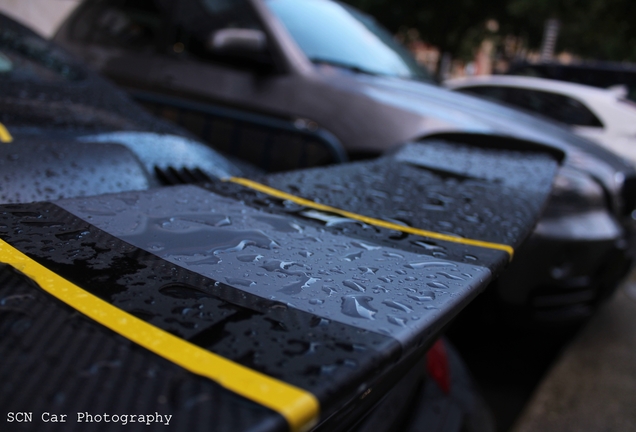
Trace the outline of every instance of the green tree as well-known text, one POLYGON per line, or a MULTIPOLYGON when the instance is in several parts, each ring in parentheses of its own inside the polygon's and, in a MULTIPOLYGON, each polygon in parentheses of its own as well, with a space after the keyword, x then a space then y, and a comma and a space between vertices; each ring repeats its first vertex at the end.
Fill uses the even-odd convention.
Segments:
POLYGON ((620 61, 627 60, 636 61, 636 3, 632 0, 509 0, 507 10, 510 21, 515 22, 516 26, 524 32, 531 48, 540 47, 545 19, 556 18, 562 23, 556 50, 566 50, 586 58, 620 61))
POLYGON ((530 48, 538 49, 541 44, 545 22, 548 18, 557 18, 562 23, 556 50, 565 50, 586 58, 621 61, 625 60, 636 61, 636 1, 632 0, 495 0, 489 1, 467 0, 447 0, 442 3, 422 0, 344 0, 376 17, 381 23, 396 33, 404 27, 417 29, 424 40, 457 57, 469 57, 486 34, 485 22, 490 19, 496 19, 500 25, 499 34, 521 37, 527 42, 530 48))
POLYGON ((456 56, 468 57, 472 55, 472 49, 479 44, 485 31, 485 22, 490 19, 500 19, 501 11, 505 9, 506 0, 481 1, 477 0, 447 0, 443 2, 437 2, 417 0, 346 0, 346 2, 372 15, 392 32, 396 33, 403 27, 417 29, 425 41, 439 47, 442 52, 448 52, 456 56))

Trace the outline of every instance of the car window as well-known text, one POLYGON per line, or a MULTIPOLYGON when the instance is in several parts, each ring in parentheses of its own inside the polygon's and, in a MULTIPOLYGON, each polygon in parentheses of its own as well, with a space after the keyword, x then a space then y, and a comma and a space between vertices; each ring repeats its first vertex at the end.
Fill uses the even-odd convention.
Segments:
POLYGON ((499 102, 503 102, 544 116, 568 125, 575 126, 603 127, 602 122, 581 102, 573 98, 566 96, 548 92, 510 87, 500 86, 468 86, 458 89, 459 91, 476 95, 490 99, 499 102))
POLYGON ((606 88, 617 85, 625 85, 628 89, 628 98, 636 102, 636 68, 628 65, 620 66, 603 65, 602 63, 596 66, 592 65, 577 65, 541 64, 517 64, 512 66, 508 73, 514 75, 519 75, 539 77, 578 83, 602 88, 606 88))
POLYGON ((542 91, 508 87, 506 90, 505 102, 543 115, 568 125, 575 126, 603 127, 602 122, 582 103, 574 98, 563 95, 542 91))
POLYGON ((468 86, 456 89, 461 92, 473 94, 500 102, 504 102, 506 98, 506 89, 502 87, 494 86, 468 86))
POLYGON ((280 20, 309 59, 317 63, 327 63, 367 73, 431 81, 430 76, 403 47, 394 41, 392 36, 371 18, 343 4, 325 0, 268 0, 266 4, 280 20))
POLYGON ((158 5, 159 1, 151 0, 104 0, 97 2, 85 2, 73 21, 70 34, 71 39, 87 43, 93 43, 99 45, 123 48, 130 50, 145 52, 151 52, 156 51, 158 40, 163 29, 162 13, 158 5))
POLYGON ((210 51, 206 48, 210 35, 218 30, 228 28, 254 29, 263 30, 257 17, 247 0, 183 0, 175 2, 175 8, 172 23, 179 33, 176 37, 185 45, 183 49, 203 58, 210 55, 210 51))
POLYGON ((211 49, 209 43, 211 37, 215 31, 228 28, 264 30, 255 12, 247 0, 182 0, 174 2, 170 23, 173 33, 173 38, 168 50, 174 53, 181 54, 209 62, 252 67, 256 64, 271 64, 271 57, 270 53, 250 54, 249 58, 239 58, 235 52, 230 54, 217 52, 211 49))

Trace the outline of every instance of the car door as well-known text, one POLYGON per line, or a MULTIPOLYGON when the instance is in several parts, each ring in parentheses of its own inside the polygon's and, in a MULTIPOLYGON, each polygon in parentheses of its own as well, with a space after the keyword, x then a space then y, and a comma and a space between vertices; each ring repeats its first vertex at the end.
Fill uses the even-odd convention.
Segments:
POLYGON ((326 129, 320 127, 311 117, 316 100, 307 94, 326 94, 316 89, 321 83, 307 78, 290 59, 289 51, 282 48, 280 38, 257 10, 259 3, 248 0, 225 1, 221 0, 155 0, 166 16, 162 51, 155 61, 152 81, 147 89, 130 91, 134 98, 142 102, 156 114, 180 124, 220 151, 242 158, 267 170, 282 170, 342 161, 346 158, 338 139, 326 129), (215 38, 227 31, 250 32, 262 37, 265 42, 263 49, 249 50, 233 47, 226 49, 215 46, 215 38))
POLYGON ((264 113, 285 116, 290 110, 290 105, 294 105, 293 77, 286 69, 280 55, 274 48, 274 42, 270 38, 264 51, 245 54, 215 50, 212 43, 215 33, 227 29, 242 29, 255 30, 265 35, 264 25, 249 0, 228 1, 224 0, 186 0, 171 3, 169 23, 168 40, 156 65, 156 73, 152 88, 159 93, 194 99, 207 103, 234 107, 264 113))

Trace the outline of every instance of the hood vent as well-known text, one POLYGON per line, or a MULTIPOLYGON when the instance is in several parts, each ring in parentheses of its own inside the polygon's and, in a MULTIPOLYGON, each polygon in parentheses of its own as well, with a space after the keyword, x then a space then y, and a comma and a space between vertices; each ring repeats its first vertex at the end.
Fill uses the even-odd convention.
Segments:
POLYGON ((183 167, 177 168, 169 166, 167 167, 163 167, 155 166, 154 169, 157 178, 162 185, 175 185, 199 183, 212 181, 212 178, 198 167, 191 168, 187 167, 183 167))

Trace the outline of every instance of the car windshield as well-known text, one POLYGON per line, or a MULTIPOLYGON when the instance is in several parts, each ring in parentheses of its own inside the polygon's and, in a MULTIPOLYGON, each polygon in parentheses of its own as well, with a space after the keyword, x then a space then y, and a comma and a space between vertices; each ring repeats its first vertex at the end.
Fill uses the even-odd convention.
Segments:
POLYGON ((327 0, 267 0, 268 6, 282 22, 309 59, 315 63, 326 63, 363 73, 398 77, 433 82, 426 70, 419 66, 407 50, 393 40, 392 36, 371 18, 346 5, 327 0))

